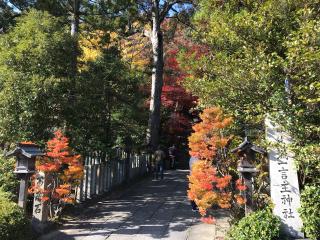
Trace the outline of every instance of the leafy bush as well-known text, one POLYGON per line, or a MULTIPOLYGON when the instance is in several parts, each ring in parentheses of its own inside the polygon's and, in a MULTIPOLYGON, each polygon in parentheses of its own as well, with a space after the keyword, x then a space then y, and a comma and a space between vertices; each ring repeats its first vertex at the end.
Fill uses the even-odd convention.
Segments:
POLYGON ((309 238, 313 240, 315 240, 319 239, 320 235, 320 191, 319 187, 313 186, 306 186, 302 193, 301 194, 301 207, 299 210, 300 215, 302 219, 304 225, 303 229, 306 233, 309 238))
POLYGON ((30 236, 29 231, 29 225, 28 221, 25 217, 21 208, 15 203, 10 200, 10 194, 0 190, 0 240, 26 240, 30 236))
POLYGON ((0 152, 0 187, 3 191, 13 193, 11 194, 16 195, 17 188, 18 184, 18 181, 16 176, 14 173, 14 168, 15 162, 14 158, 6 159, 2 157, 2 152, 0 152))
POLYGON ((229 230, 228 234, 227 239, 232 240, 268 240, 275 239, 279 237, 280 231, 280 219, 272 214, 271 209, 265 209, 253 213, 246 217, 242 219, 235 225, 229 230))

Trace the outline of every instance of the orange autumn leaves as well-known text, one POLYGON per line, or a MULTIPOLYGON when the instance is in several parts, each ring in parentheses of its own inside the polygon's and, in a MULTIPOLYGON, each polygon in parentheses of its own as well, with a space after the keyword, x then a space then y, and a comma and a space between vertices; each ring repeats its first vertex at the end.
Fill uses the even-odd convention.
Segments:
POLYGON ((222 109, 215 107, 204 110, 202 114, 200 114, 201 122, 193 126, 194 133, 189 137, 189 141, 190 155, 202 160, 208 160, 212 161, 216 155, 219 148, 222 148, 226 146, 231 138, 232 137, 224 137, 221 130, 231 125, 232 121, 232 118, 225 118, 224 119, 222 109))
POLYGON ((55 137, 47 142, 47 153, 45 157, 39 159, 37 163, 37 170, 49 173, 52 172, 59 172, 60 178, 62 182, 66 183, 75 181, 79 181, 83 175, 83 168, 81 160, 81 156, 79 155, 72 154, 71 150, 69 146, 69 142, 68 138, 64 136, 60 130, 59 130, 54 133, 55 137))
POLYGON ((212 208, 212 205, 216 204, 223 208, 229 208, 230 206, 229 202, 231 198, 231 194, 230 194, 223 189, 230 184, 231 176, 218 177, 215 169, 212 165, 210 161, 202 160, 203 161, 198 161, 193 165, 191 174, 189 177, 189 188, 188 195, 189 199, 195 201, 195 202, 199 209, 200 214, 204 217, 207 213, 207 209, 212 208))
POLYGON ((55 203, 56 205, 60 205, 64 203, 73 203, 75 200, 75 190, 83 176, 83 167, 80 155, 73 154, 71 149, 69 146, 69 139, 63 135, 63 133, 59 130, 54 133, 54 138, 47 142, 47 152, 45 156, 37 159, 36 167, 38 171, 44 172, 47 176, 49 183, 47 189, 42 189, 37 186, 34 180, 32 186, 29 190, 30 193, 41 193, 42 197, 42 201, 46 201, 50 203, 55 203))
POLYGON ((67 203, 74 203, 75 199, 74 196, 70 195, 72 188, 73 187, 69 184, 62 184, 58 186, 60 187, 54 189, 54 195, 62 201, 62 202, 67 203))
MULTIPOLYGON (((226 148, 232 137, 232 136, 224 136, 224 130, 232 124, 232 118, 228 117, 224 117, 222 110, 217 107, 213 107, 204 110, 200 117, 202 121, 199 123, 193 126, 194 133, 189 138, 190 155, 200 160, 193 164, 189 178, 189 186, 188 195, 189 199, 194 201, 198 207, 202 217, 202 221, 208 223, 214 223, 214 218, 207 212, 213 205, 217 205, 222 208, 230 208, 231 206, 232 194, 230 185, 232 178, 229 174, 222 174, 227 171, 219 171, 219 175, 213 163, 224 158, 221 155, 222 149, 226 148)), ((239 202, 241 202, 240 195, 239 196, 239 202)), ((227 159, 222 160, 227 162, 227 159)))

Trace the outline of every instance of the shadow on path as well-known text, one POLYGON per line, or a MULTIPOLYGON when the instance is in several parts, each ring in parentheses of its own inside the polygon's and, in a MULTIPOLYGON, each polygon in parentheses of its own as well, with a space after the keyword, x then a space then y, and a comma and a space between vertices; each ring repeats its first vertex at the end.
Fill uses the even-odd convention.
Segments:
POLYGON ((175 171, 168 171, 165 175, 165 179, 156 181, 149 179, 140 182, 134 185, 118 198, 102 200, 90 206, 83 208, 81 213, 66 223, 57 231, 52 232, 40 238, 42 240, 94 240, 106 239, 111 240, 123 240, 128 239, 132 240, 155 239, 170 239, 179 240, 187 239, 188 230, 195 221, 198 216, 192 212, 189 202, 186 196, 188 171, 184 170, 179 170, 175 171))

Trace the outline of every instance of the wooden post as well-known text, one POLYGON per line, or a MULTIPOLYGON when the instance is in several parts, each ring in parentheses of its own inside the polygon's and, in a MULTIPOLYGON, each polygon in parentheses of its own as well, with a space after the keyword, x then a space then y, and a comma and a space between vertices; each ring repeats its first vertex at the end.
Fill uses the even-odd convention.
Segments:
POLYGON ((126 184, 129 184, 130 182, 130 161, 131 163, 130 159, 131 155, 128 151, 126 154, 125 161, 125 173, 124 177, 125 175, 125 180, 126 184))
POLYGON ((95 195, 99 195, 100 193, 100 177, 101 179, 100 168, 101 164, 97 163, 99 164, 95 164, 95 189, 94 193, 95 195))

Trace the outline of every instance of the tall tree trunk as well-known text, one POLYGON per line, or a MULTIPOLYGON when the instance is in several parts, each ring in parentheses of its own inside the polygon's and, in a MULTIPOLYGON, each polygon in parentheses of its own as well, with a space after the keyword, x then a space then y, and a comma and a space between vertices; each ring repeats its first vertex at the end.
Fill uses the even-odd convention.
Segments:
POLYGON ((79 18, 80 4, 80 0, 74 0, 73 3, 72 9, 71 24, 71 36, 75 37, 77 34, 79 30, 79 22, 80 16, 79 18))
POLYGON ((72 64, 73 62, 72 71, 72 78, 74 79, 77 73, 77 66, 78 48, 78 38, 77 40, 79 30, 80 16, 79 17, 80 11, 80 0, 73 0, 73 3, 71 17, 71 35, 74 39, 73 54, 73 59, 72 64))
POLYGON ((80 19, 80 1, 82 0, 73 0, 72 3, 72 8, 70 13, 71 23, 70 29, 70 33, 73 39, 72 54, 71 66, 70 77, 69 96, 68 98, 69 104, 70 102, 68 111, 69 115, 67 117, 67 122, 65 127, 70 130, 70 125, 76 121, 77 112, 76 103, 76 82, 78 71, 78 61, 79 49, 78 38, 80 19))
POLYGON ((153 0, 152 21, 152 32, 151 37, 153 57, 152 80, 151 96, 150 105, 150 112, 148 125, 147 140, 147 144, 155 149, 159 143, 160 116, 161 101, 161 97, 163 82, 163 69, 164 65, 163 58, 163 38, 160 24, 161 24, 159 16, 159 0, 153 0))

